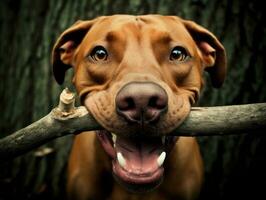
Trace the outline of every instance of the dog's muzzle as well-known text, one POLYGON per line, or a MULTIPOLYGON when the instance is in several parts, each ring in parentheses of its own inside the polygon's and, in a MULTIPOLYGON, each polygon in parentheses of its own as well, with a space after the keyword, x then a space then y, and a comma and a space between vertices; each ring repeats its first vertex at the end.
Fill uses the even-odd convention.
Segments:
POLYGON ((131 127, 134 134, 128 132, 126 138, 125 135, 112 133, 106 130, 97 131, 97 135, 100 142, 107 153, 112 159, 113 174, 118 182, 122 183, 127 189, 140 192, 147 191, 156 187, 161 183, 163 176, 164 169, 163 165, 168 153, 170 152, 177 139, 176 137, 166 136, 149 137, 150 133, 146 131, 155 132, 154 127, 160 120, 161 116, 167 113, 168 105, 168 96, 165 90, 157 84, 152 82, 131 82, 124 85, 118 92, 115 98, 115 108, 118 115, 121 116, 125 123, 131 127))

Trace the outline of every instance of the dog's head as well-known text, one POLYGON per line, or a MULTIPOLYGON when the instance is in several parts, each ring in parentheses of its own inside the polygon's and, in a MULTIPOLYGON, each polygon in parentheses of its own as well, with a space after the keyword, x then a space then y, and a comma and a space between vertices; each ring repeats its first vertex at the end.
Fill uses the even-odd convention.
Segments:
POLYGON ((89 21, 79 21, 62 33, 53 49, 53 69, 55 78, 60 85, 64 80, 65 71, 72 67, 75 71, 73 81, 83 103, 105 130, 97 132, 98 138, 106 152, 111 155, 114 175, 122 183, 132 189, 137 190, 141 188, 153 188, 159 184, 163 176, 164 161, 178 137, 166 136, 182 123, 189 113, 191 105, 196 102, 203 84, 203 71, 205 70, 209 73, 214 87, 220 87, 224 80, 226 71, 226 61, 224 48, 214 35, 202 27, 193 22, 176 17, 155 15, 139 16, 117 15, 107 17, 102 17, 89 21))

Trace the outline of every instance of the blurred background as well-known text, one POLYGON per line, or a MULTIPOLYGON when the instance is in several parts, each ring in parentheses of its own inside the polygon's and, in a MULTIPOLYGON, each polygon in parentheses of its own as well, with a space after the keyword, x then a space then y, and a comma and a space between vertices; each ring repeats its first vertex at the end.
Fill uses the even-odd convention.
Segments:
MULTIPOLYGON (((136 15, 154 13, 169 15, 178 15, 184 18, 193 20, 211 30, 220 40, 226 48, 228 57, 228 75, 223 87, 219 90, 211 88, 208 76, 206 76, 206 86, 197 105, 204 106, 239 104, 266 102, 266 47, 265 11, 262 1, 246 0, 136 0, 125 1, 121 0, 35 0, 0 0, 0 103, 0 138, 5 136, 37 120, 47 114, 57 103, 60 92, 66 86, 72 88, 70 79, 72 71, 69 71, 67 80, 63 86, 57 85, 52 75, 50 55, 54 43, 61 32, 79 19, 90 19, 97 16, 121 13, 136 15)), ((198 138, 205 165, 205 182, 200 199, 224 200, 229 199, 266 199, 266 135, 254 133, 248 135, 203 137, 198 138)), ((19 199, 65 199, 64 191, 66 181, 65 172, 73 137, 68 136, 53 141, 18 158, 0 163, 0 200, 19 199)))

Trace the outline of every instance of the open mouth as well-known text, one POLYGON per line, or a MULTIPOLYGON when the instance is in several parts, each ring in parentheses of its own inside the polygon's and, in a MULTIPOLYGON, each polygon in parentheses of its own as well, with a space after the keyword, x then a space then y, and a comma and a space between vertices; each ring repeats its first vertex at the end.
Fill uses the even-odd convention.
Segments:
POLYGON ((115 177, 118 181, 124 185, 129 186, 131 185, 135 187, 137 185, 142 186, 149 185, 154 188, 160 183, 163 177, 164 171, 164 163, 167 157, 174 145, 178 137, 173 136, 151 137, 122 137, 115 134, 111 133, 106 130, 97 130, 97 136, 104 149, 108 155, 112 158, 112 165, 113 173, 115 177))

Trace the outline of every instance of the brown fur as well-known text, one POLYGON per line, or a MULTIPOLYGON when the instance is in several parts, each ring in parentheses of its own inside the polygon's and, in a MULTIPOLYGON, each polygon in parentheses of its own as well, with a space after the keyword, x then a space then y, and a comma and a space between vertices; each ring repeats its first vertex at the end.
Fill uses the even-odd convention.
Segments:
MULTIPOLYGON (((62 34, 55 45, 53 52, 53 63, 55 79, 61 84, 64 79, 64 73, 68 68, 73 67, 75 72, 73 80, 82 102, 104 128, 119 135, 133 135, 138 133, 133 126, 129 126, 116 112, 115 103, 115 97, 122 87, 131 82, 138 82, 142 83, 149 82, 156 83, 166 91, 168 98, 168 110, 153 127, 158 131, 148 133, 155 135, 166 135, 181 124, 189 113, 191 105, 196 102, 203 85, 202 75, 204 70, 208 71, 214 86, 219 87, 224 81, 226 69, 226 61, 224 48, 213 34, 195 23, 172 16, 149 15, 143 16, 113 15, 115 16, 102 17, 89 21, 79 21, 62 34), (182 45, 190 52, 192 59, 177 64, 169 61, 169 54, 174 45, 182 45), (95 62, 88 60, 86 56, 94 46, 100 44, 108 49, 110 59, 106 62, 95 62)), ((102 148, 94 133, 83 133, 76 136, 69 160, 67 189, 70 199, 80 200, 91 199, 134 200, 159 200, 179 199, 192 200, 198 196, 203 179, 203 167, 198 145, 194 137, 179 137, 171 152, 164 163, 164 179, 161 185, 152 191, 144 194, 133 194, 127 191, 114 181, 112 175, 111 160, 102 148)))

